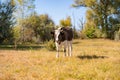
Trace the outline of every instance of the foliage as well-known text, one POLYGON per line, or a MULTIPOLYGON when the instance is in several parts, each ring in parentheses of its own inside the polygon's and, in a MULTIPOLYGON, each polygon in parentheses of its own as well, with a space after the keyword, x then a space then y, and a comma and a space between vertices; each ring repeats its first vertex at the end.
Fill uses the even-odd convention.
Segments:
POLYGON ((35 39, 34 40, 38 40, 36 41, 38 42, 42 41, 43 42, 47 40, 50 40, 51 37, 50 34, 51 36, 50 32, 54 26, 54 21, 53 23, 52 19, 50 19, 48 15, 44 14, 46 15, 39 15, 41 16, 36 15, 32 15, 29 17, 21 21, 21 24, 25 26, 23 26, 24 28, 24 42, 29 41, 33 41, 33 40, 33 38, 37 38, 35 39))
POLYGON ((117 41, 119 40, 119 33, 117 31, 114 33, 115 37, 114 35, 114 40, 117 41))
POLYGON ((9 2, 4 3, 0 3, 0 43, 5 43, 12 42, 13 38, 13 35, 12 28, 15 22, 15 20, 13 16, 13 13, 15 9, 15 6, 10 3, 12 2, 7 1, 9 2))
POLYGON ((80 36, 79 37, 79 32, 76 30, 73 31, 74 39, 78 39, 80 36))
POLYGON ((41 29, 39 35, 42 35, 40 37, 43 42, 47 40, 50 40, 51 38, 51 34, 50 33, 54 27, 54 23, 52 19, 46 14, 42 14, 44 15, 40 15, 41 24, 40 25, 41 29))
POLYGON ((115 41, 119 41, 120 39, 120 28, 118 32, 117 30, 114 34, 114 39, 115 41))
POLYGON ((14 38, 15 40, 19 40, 20 36, 20 27, 19 26, 15 26, 14 28, 13 26, 14 38))
POLYGON ((20 43, 20 27, 19 26, 15 26, 14 28, 13 26, 13 33, 14 43, 14 47, 17 48, 17 44, 20 43))
POLYGON ((16 7, 15 15, 19 23, 19 19, 22 19, 27 17, 34 13, 35 12, 34 8, 35 10, 35 2, 34 4, 35 0, 12 0, 13 4, 14 4, 18 7, 16 7), (19 17, 18 15, 19 13, 19 17))
POLYGON ((94 32, 95 34, 95 28, 93 27, 87 27, 84 31, 85 35, 89 38, 95 38, 94 32))
POLYGON ((109 21, 110 22, 109 25, 110 26, 109 31, 109 36, 108 34, 109 38, 114 39, 115 35, 112 33, 115 33, 119 31, 120 27, 120 13, 116 13, 113 18, 113 16, 110 16, 109 21))
POLYGON ((60 20, 60 25, 65 27, 69 27, 72 26, 71 19, 69 15, 65 20, 63 19, 64 20, 60 20))
POLYGON ((100 30, 93 26, 89 26, 85 27, 82 33, 82 35, 86 35, 83 37, 87 36, 85 37, 92 38, 101 38, 102 36, 102 32, 100 30))
POLYGON ((86 39, 87 37, 83 30, 81 31, 80 32, 80 39, 86 39))
MULTIPOLYGON (((95 29, 95 33, 94 33, 97 39, 98 38, 102 38, 102 31, 99 29, 95 29)), ((103 38, 105 38, 104 36, 103 38)))
POLYGON ((33 32, 30 28, 29 30, 24 27, 24 24, 21 24, 21 20, 22 21, 30 16, 30 15, 35 14, 35 9, 34 11, 35 7, 35 2, 34 4, 35 0, 13 0, 17 7, 16 11, 14 12, 15 14, 15 16, 17 20, 17 25, 20 26, 21 30, 20 33, 21 33, 20 37, 21 35, 21 39, 20 39, 23 44, 25 41, 31 41, 32 36, 30 39, 30 35, 32 35, 33 32), (29 35, 27 37, 25 36, 29 33, 31 34, 29 35), (19 17, 18 15, 19 13, 19 17))
POLYGON ((53 40, 49 40, 51 41, 47 41, 46 44, 46 49, 50 50, 51 51, 55 50, 56 49, 55 44, 53 40))
POLYGON ((112 29, 111 29, 115 23, 112 22, 118 22, 120 21, 120 17, 116 17, 119 16, 120 12, 120 1, 118 0, 75 0, 75 4, 72 5, 75 7, 82 7, 80 6, 84 7, 88 7, 86 18, 87 18, 87 23, 94 22, 92 23, 96 23, 94 24, 101 29, 103 34, 105 34, 107 38, 109 38, 112 36, 109 37, 109 32, 112 32, 112 29))

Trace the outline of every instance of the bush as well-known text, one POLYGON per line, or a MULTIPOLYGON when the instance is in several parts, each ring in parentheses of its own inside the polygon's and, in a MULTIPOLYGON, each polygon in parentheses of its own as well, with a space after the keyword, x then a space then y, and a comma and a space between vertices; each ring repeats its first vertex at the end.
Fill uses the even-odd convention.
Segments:
POLYGON ((96 37, 95 34, 95 28, 93 27, 87 27, 84 32, 87 37, 90 38, 95 38, 96 37))
POLYGON ((101 38, 102 37, 102 33, 101 30, 93 26, 94 27, 89 27, 91 26, 87 27, 82 31, 83 38, 84 37, 86 36, 88 38, 92 38, 90 39, 95 38, 101 38))
POLYGON ((80 39, 86 39, 87 38, 86 34, 82 31, 80 31, 80 39))
POLYGON ((102 33, 100 29, 95 29, 95 33, 94 34, 96 38, 101 38, 102 37, 102 33))
POLYGON ((74 38, 74 39, 78 39, 80 37, 79 33, 75 30, 74 32, 73 30, 74 38))
POLYGON ((107 34, 106 33, 102 33, 101 38, 107 38, 107 34))
POLYGON ((51 41, 46 42, 46 49, 50 50, 51 51, 55 50, 56 48, 55 44, 53 40, 49 40, 51 41))
POLYGON ((115 41, 119 41, 120 39, 120 29, 119 31, 115 31, 114 35, 114 39, 115 41))

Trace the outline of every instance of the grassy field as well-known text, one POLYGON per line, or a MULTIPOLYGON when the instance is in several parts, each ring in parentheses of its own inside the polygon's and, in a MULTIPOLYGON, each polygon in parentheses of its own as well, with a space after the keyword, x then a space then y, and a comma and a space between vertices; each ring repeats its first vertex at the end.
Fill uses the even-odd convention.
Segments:
POLYGON ((94 39, 92 40, 74 40, 73 43, 73 56, 71 57, 63 57, 63 52, 60 52, 60 58, 56 59, 55 56, 56 52, 54 51, 49 51, 44 48, 45 47, 35 49, 21 50, 0 50, 0 80, 120 80, 120 42, 111 41, 111 40, 98 39, 94 39))

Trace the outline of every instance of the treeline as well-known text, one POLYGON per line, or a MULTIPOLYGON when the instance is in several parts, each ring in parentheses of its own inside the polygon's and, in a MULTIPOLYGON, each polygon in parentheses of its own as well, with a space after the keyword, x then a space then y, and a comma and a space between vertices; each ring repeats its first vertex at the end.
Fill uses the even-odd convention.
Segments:
POLYGON ((12 31, 13 27, 14 23, 15 25, 15 20, 13 16, 13 13, 15 9, 15 6, 10 3, 12 2, 1 3, 1 0, 0 3, 0 43, 6 43, 14 41, 13 40, 13 29, 12 31))
POLYGON ((87 8, 86 17, 86 22, 85 22, 83 30, 81 31, 81 35, 84 39, 84 37, 93 38, 102 38, 117 39, 115 38, 120 39, 120 0, 75 0, 75 3, 71 6, 76 7, 85 7, 87 8))
POLYGON ((35 14, 30 16, 29 17, 24 19, 21 21, 20 22, 21 26, 17 25, 13 28, 15 40, 20 42, 22 43, 29 42, 34 43, 38 43, 46 41, 51 39, 51 37, 50 33, 53 29, 54 27, 54 23, 50 17, 49 19, 49 16, 45 14, 46 15, 39 15, 39 16, 35 14))
POLYGON ((49 16, 50 15, 44 14, 38 15, 35 11, 35 6, 34 4, 35 0, 7 0, 9 1, 5 1, 1 2, 0 0, 0 44, 15 44, 17 47, 17 44, 35 43, 44 43, 45 41, 49 41, 51 39, 51 35, 50 32, 56 28, 62 26, 72 26, 71 19, 71 18, 69 15, 66 19, 60 20, 60 25, 58 25, 56 26, 53 21, 49 16))
POLYGON ((39 15, 36 14, 35 11, 32 10, 27 13, 27 12, 25 14, 25 11, 28 11, 25 7, 32 7, 34 5, 29 3, 22 2, 20 0, 19 4, 17 1, 15 5, 15 2, 12 0, 8 0, 10 1, 1 2, 0 0, 0 44, 15 44, 13 43, 18 44, 18 43, 20 44, 28 42, 38 42, 39 44, 40 40, 42 42, 50 39, 50 32, 51 30, 54 26, 54 22, 52 20, 47 14, 39 15), (20 12, 16 12, 22 9, 23 7, 26 9, 20 12), (25 6, 21 5, 24 4, 22 3, 27 4, 27 5, 27 6, 25 6), (30 5, 28 6, 28 3, 30 5), (21 15, 19 14, 22 13, 21 15), (20 6, 17 6, 18 5, 20 6))
POLYGON ((58 27, 62 26, 67 27, 65 26, 73 26, 74 34, 74 38, 79 38, 77 37, 86 38, 106 38, 119 40, 120 38, 120 1, 118 0, 75 0, 75 2, 73 5, 73 7, 85 7, 87 8, 86 17, 86 22, 80 20, 81 31, 76 31, 76 30, 74 27, 76 26, 72 25, 71 18, 69 15, 66 19, 64 19, 60 20, 60 24, 59 25, 55 25, 53 20, 46 14, 38 15, 35 11, 35 3, 34 5, 35 0, 8 0, 4 1, 0 1, 0 44, 15 44, 34 43, 44 43, 45 41, 49 41, 51 38, 50 31, 58 27))

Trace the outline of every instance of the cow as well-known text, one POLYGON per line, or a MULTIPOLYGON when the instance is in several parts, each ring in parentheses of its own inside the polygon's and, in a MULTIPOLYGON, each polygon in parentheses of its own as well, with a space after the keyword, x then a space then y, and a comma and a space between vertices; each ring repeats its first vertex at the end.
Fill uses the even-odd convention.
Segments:
POLYGON ((64 56, 68 56, 72 56, 72 45, 73 33, 72 28, 68 27, 61 27, 51 32, 52 36, 53 35, 56 47, 57 52, 56 56, 58 59, 59 55, 59 52, 61 47, 64 46, 64 56), (66 55, 66 49, 68 49, 68 54, 66 55))

